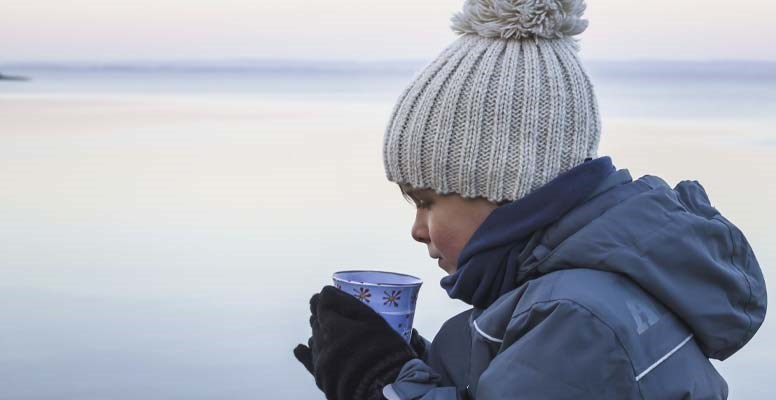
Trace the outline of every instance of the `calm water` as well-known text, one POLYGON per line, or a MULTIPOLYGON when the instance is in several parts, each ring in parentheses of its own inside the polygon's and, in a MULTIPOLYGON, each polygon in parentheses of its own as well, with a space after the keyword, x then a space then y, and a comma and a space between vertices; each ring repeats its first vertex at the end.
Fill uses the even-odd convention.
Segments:
MULTIPOLYGON (((290 350, 309 336, 307 299, 337 270, 356 268, 392 269, 424 278, 415 322, 421 333, 431 339, 443 321, 467 306, 449 299, 437 283, 443 273, 408 233, 414 210, 384 178, 381 155, 382 132, 394 101, 418 64, 277 64, 241 66, 185 65, 142 68, 131 66, 88 68, 0 66, 1 73, 33 76, 30 82, 0 82, 0 238, 0 399, 122 399, 321 398, 308 373, 294 359, 290 350)), ((776 221, 770 209, 776 198, 776 66, 768 64, 590 64, 603 112, 604 128, 601 151, 636 176, 655 173, 672 183, 693 178, 704 184, 715 206, 747 233, 768 279, 774 273, 776 221)), ((776 364, 776 328, 768 321, 750 344, 727 361, 716 364, 729 382, 732 399, 761 399, 776 395, 768 370, 776 364)))

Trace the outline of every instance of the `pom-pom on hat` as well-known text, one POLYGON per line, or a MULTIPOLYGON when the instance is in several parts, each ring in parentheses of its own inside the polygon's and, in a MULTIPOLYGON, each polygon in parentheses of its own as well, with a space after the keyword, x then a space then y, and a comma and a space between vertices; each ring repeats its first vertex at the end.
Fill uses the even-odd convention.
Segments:
POLYGON ((581 33, 587 28, 588 22, 581 18, 586 6, 582 0, 546 0, 542 1, 532 0, 513 1, 507 0, 494 0, 490 1, 466 1, 462 12, 455 15, 452 19, 452 29, 459 34, 473 33, 484 37, 508 39, 520 39, 534 37, 553 39, 573 36, 581 33))
POLYGON ((452 17, 452 29, 461 36, 419 73, 399 98, 386 129, 383 146, 384 168, 390 181, 420 189, 429 188, 440 194, 455 193, 467 198, 484 197, 494 202, 519 199, 590 157, 596 157, 600 134, 600 118, 592 84, 578 58, 578 45, 575 37, 586 29, 588 21, 581 19, 586 5, 582 0, 466 0, 462 11, 452 17))

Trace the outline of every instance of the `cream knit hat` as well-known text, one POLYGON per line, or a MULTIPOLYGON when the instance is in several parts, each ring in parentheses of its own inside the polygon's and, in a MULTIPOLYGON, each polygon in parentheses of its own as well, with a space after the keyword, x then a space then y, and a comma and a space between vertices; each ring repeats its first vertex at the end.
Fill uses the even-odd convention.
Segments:
POLYGON ((578 46, 573 36, 586 30, 587 21, 580 19, 585 8, 584 0, 467 0, 462 11, 452 17, 452 29, 462 35, 420 72, 397 101, 384 137, 383 152, 386 175, 390 181, 420 189, 429 188, 440 194, 455 193, 467 198, 484 197, 494 202, 519 199, 590 157, 596 157, 600 134, 600 120, 593 87, 577 56, 578 46))

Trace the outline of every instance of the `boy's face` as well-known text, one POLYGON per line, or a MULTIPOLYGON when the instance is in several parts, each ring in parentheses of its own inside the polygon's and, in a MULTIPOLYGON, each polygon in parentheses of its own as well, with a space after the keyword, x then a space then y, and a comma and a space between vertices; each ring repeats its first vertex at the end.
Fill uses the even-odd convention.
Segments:
POLYGON ((414 240, 427 244, 430 257, 439 259, 438 265, 449 274, 453 274, 456 270, 459 253, 477 229, 497 205, 483 198, 466 199, 456 194, 440 195, 429 189, 417 190, 403 185, 404 190, 416 204, 416 214, 414 223, 411 230, 411 234, 414 240))

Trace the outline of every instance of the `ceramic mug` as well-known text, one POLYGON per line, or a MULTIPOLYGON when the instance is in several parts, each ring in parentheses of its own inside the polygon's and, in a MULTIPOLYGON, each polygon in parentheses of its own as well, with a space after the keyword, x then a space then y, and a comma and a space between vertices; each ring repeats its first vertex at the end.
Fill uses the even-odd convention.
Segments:
POLYGON ((383 317, 393 329, 397 332, 409 343, 411 336, 415 310, 419 291, 422 284, 422 279, 409 275, 391 272, 363 270, 335 272, 332 277, 335 287, 349 294, 370 307, 383 317))

